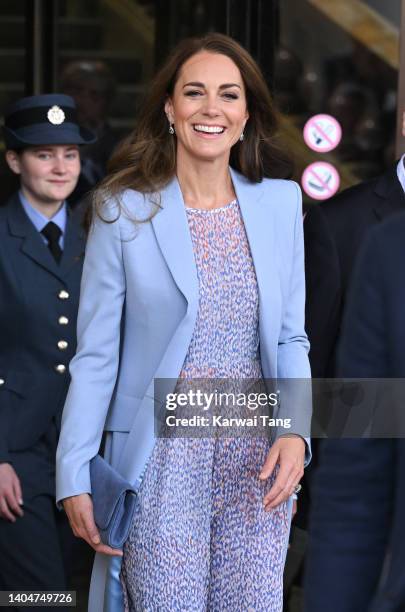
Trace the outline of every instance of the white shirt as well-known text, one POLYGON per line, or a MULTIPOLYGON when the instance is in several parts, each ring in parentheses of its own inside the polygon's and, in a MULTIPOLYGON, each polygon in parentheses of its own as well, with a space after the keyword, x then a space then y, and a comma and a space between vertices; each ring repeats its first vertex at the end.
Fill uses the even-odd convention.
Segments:
POLYGON ((399 161, 397 167, 397 175, 400 183, 405 194, 405 154, 404 154, 399 161))

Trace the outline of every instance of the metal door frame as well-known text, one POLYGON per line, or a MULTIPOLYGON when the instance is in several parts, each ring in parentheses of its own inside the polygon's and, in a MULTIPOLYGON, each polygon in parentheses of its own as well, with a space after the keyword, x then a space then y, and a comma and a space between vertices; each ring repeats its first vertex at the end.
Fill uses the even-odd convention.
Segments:
POLYGON ((397 109, 396 142, 396 157, 398 158, 405 153, 405 0, 401 0, 401 16, 400 35, 399 68, 397 94, 397 109))

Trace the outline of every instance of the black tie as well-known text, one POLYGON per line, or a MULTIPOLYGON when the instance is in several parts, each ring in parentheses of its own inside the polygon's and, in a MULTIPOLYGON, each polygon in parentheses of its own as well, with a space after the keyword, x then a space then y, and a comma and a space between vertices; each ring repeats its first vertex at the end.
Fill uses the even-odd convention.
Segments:
POLYGON ((59 239, 62 233, 61 229, 53 222, 51 220, 41 231, 48 241, 48 247, 50 251, 55 259, 57 263, 59 263, 62 255, 62 250, 59 245, 59 239))

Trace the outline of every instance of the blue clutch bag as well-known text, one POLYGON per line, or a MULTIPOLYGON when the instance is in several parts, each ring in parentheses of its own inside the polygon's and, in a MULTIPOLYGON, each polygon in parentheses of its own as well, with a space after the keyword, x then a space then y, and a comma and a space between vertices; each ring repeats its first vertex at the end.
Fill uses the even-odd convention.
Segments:
POLYGON ((129 534, 136 505, 136 489, 105 461, 100 455, 96 455, 90 462, 90 475, 94 516, 95 522, 99 530, 101 541, 112 548, 121 549, 129 534))

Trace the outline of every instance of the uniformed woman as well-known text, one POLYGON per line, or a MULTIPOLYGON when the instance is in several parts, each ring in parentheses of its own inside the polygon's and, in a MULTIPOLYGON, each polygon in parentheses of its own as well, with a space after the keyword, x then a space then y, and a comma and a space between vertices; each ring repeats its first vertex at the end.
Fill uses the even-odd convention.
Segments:
POLYGON ((61 413, 69 381, 68 364, 76 349, 76 321, 84 244, 80 230, 70 215, 65 201, 76 185, 80 171, 79 145, 95 141, 93 135, 77 125, 75 102, 69 96, 54 94, 21 98, 9 110, 5 117, 4 133, 8 166, 20 179, 20 189, 0 211, 0 560, 0 590, 58 590, 66 588, 64 523, 66 519, 55 507, 54 460, 61 413))

